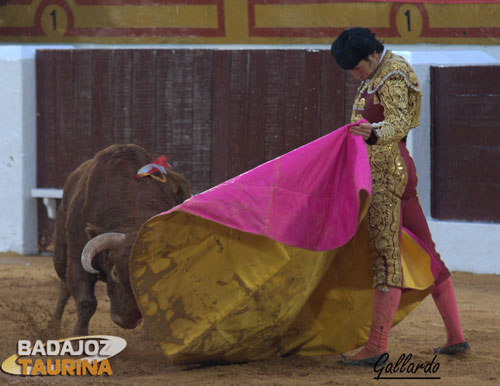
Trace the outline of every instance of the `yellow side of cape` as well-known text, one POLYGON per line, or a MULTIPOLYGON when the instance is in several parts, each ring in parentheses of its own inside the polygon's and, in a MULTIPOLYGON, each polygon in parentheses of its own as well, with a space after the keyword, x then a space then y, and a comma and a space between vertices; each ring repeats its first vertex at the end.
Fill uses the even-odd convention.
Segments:
MULTIPOLYGON (((371 261, 368 253, 365 226, 360 226, 357 234, 348 244, 335 250, 319 252, 287 246, 265 237, 243 232, 182 212, 155 217, 142 227, 131 254, 131 281, 147 330, 159 343, 164 352, 175 363, 196 363, 208 361, 236 362, 256 360, 293 353, 304 355, 318 355, 344 352, 364 344, 369 334, 373 298, 371 261)), ((402 240, 404 286, 413 289, 403 293, 395 324, 405 317, 429 292, 433 281, 428 256, 421 247, 404 233, 402 240)))

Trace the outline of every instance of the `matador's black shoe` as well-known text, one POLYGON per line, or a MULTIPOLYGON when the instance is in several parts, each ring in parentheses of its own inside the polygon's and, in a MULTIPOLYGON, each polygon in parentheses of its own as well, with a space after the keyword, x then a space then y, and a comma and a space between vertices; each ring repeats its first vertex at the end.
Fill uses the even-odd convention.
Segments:
POLYGON ((436 348, 433 349, 434 354, 443 355, 453 355, 464 354, 471 351, 469 344, 465 341, 465 342, 460 343, 449 346, 445 346, 436 348))
POLYGON ((386 353, 379 355, 373 357, 361 359, 352 359, 348 358, 341 354, 341 359, 340 364, 347 366, 370 367, 374 367, 375 365, 380 366, 384 366, 388 359, 388 356, 386 353))

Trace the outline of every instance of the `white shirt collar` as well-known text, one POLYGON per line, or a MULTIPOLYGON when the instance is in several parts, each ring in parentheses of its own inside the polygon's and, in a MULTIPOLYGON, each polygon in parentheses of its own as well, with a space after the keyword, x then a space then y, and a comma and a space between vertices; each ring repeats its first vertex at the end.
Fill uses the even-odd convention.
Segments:
POLYGON ((380 55, 379 64, 383 61, 383 60, 385 56, 385 55, 387 52, 387 48, 384 47, 384 49, 381 56, 380 55))

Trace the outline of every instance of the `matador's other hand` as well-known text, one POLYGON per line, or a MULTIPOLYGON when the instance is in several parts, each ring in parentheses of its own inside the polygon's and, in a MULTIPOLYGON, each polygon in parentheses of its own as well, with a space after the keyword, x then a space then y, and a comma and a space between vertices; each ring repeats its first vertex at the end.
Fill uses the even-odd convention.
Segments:
POLYGON ((370 123, 360 123, 360 124, 352 126, 349 128, 349 132, 354 135, 361 135, 364 140, 366 141, 369 137, 372 131, 372 127, 370 123))

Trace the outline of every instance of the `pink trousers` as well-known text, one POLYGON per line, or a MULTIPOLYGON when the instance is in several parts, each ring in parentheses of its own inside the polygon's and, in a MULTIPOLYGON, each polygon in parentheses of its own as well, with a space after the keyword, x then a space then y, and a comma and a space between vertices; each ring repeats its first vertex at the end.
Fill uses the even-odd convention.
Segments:
POLYGON ((441 268, 440 272, 435 280, 435 284, 437 285, 450 277, 450 273, 443 261, 441 259, 439 254, 436 250, 427 222, 422 209, 420 205, 416 189, 417 185, 417 176, 414 162, 408 151, 405 143, 401 141, 399 144, 400 153, 404 160, 406 165, 408 176, 408 180, 407 185, 402 197, 401 208, 401 212, 402 226, 409 230, 419 238, 422 243, 426 246, 431 253, 431 257, 438 263, 441 268))

